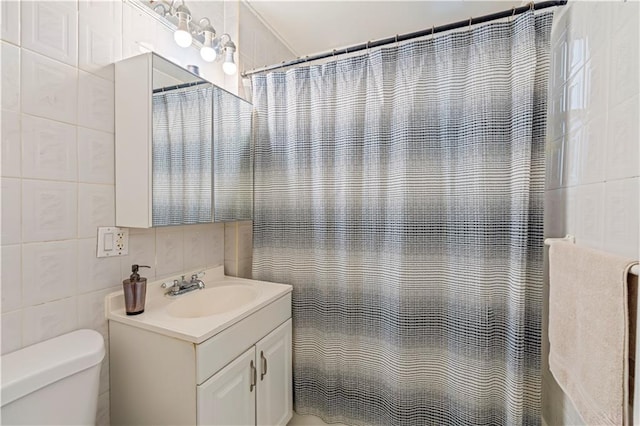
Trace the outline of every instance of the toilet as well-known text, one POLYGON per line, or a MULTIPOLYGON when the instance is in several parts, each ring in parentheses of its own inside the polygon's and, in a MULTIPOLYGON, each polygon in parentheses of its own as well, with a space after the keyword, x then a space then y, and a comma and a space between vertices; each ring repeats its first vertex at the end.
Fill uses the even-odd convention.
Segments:
POLYGON ((50 424, 63 425, 95 425, 101 363, 105 355, 104 340, 101 334, 93 330, 78 330, 4 355, 1 359, 1 396, 0 422, 7 425, 21 424, 40 425, 50 424))

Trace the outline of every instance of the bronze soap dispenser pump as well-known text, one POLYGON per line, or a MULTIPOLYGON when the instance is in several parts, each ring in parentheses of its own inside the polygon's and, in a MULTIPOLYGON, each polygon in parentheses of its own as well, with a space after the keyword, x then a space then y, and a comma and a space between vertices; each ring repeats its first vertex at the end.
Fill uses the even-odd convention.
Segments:
POLYGON ((131 268, 132 273, 129 278, 123 281, 124 298, 126 314, 129 315, 137 315, 144 312, 147 280, 145 277, 141 277, 138 273, 139 268, 151 268, 149 266, 133 264, 131 268))

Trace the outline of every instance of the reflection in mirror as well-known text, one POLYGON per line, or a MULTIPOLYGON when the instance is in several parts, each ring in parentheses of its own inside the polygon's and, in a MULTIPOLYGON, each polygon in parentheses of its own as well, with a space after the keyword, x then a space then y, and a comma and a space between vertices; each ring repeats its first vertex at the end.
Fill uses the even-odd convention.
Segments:
POLYGON ((154 54, 153 61, 153 96, 152 153, 153 157, 152 220, 153 226, 161 226, 204 223, 210 223, 212 219, 212 100, 213 88, 212 84, 154 54))
POLYGON ((221 221, 244 220, 252 219, 253 195, 253 154, 252 131, 252 105, 240 98, 217 87, 213 88, 213 129, 214 151, 214 218, 216 222, 221 221))

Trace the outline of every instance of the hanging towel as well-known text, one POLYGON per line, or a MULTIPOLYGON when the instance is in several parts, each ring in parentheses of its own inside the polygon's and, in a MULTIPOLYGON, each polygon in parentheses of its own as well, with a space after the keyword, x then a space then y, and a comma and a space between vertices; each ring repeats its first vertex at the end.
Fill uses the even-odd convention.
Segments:
POLYGON ((549 251, 550 292, 549 311, 550 369, 557 382, 572 401, 587 425, 628 425, 627 405, 628 401, 628 324, 627 275, 634 261, 565 242, 556 242, 551 244, 549 251))

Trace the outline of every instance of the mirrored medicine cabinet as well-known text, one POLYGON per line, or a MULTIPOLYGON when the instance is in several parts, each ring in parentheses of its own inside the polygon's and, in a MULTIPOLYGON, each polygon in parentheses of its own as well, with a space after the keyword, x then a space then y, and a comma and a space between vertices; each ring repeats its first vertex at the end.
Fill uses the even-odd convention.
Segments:
POLYGON ((251 104, 157 54, 151 52, 118 62, 115 67, 116 139, 115 159, 116 165, 116 226, 142 228, 251 219, 253 206, 253 179, 252 110, 251 104))

